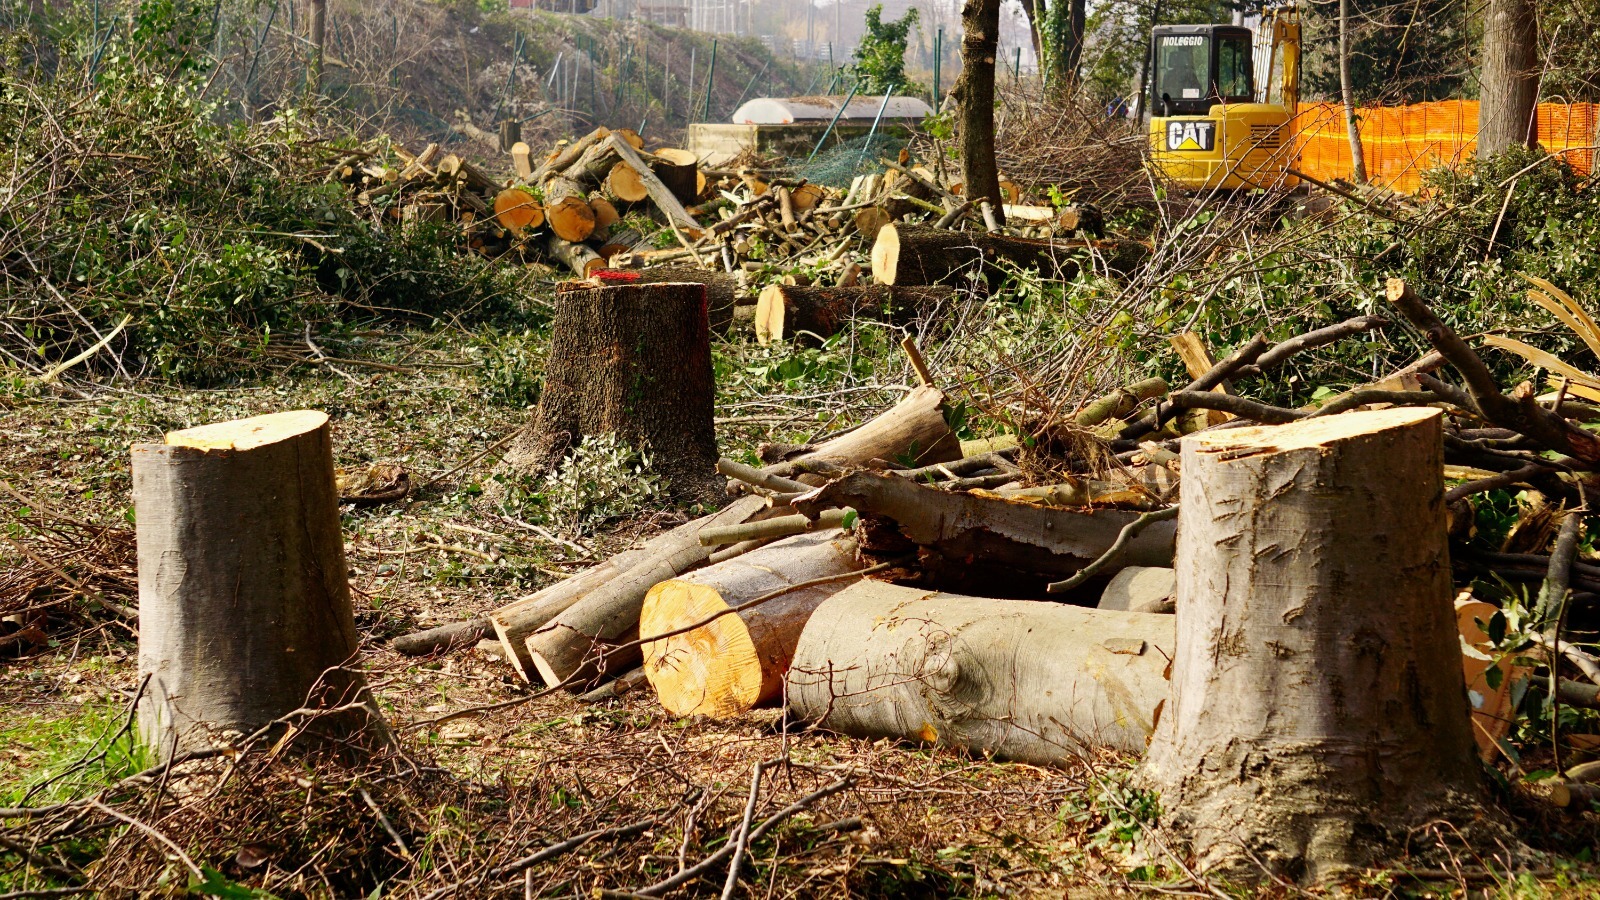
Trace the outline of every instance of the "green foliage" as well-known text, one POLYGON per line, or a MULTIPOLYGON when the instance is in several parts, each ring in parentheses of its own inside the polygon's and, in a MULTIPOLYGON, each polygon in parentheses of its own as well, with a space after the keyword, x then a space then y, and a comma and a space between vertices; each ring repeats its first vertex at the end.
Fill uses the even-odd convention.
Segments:
POLYGON ((858 83, 858 93, 880 95, 892 89, 901 95, 924 92, 919 86, 909 83, 905 70, 905 57, 909 33, 919 20, 919 10, 912 6, 900 20, 888 22, 882 20, 883 5, 879 3, 867 9, 865 21, 866 30, 855 51, 852 72, 858 83))
MULTIPOLYGON (((1158 796, 1153 792, 1132 786, 1132 770, 1114 770, 1092 781, 1086 790, 1071 797, 1058 814, 1062 820, 1083 825, 1090 832, 1087 846, 1117 853, 1127 853, 1136 849, 1142 838, 1145 826, 1159 819, 1161 810, 1158 796)), ((1156 873, 1150 871, 1141 871, 1146 878, 1156 873)))
POLYGON ((587 532, 600 525, 616 521, 663 501, 666 495, 666 481, 648 471, 651 461, 648 451, 629 446, 614 434, 586 437, 542 483, 542 494, 546 515, 551 521, 575 532, 587 532))
POLYGON ((479 373, 484 396, 494 404, 518 407, 531 407, 537 402, 542 386, 542 374, 548 348, 547 335, 527 330, 516 333, 501 334, 491 329, 479 336, 482 363, 479 373))
POLYGON ((84 796, 150 766, 153 760, 147 751, 137 745, 130 730, 124 728, 128 713, 120 706, 96 703, 82 706, 72 715, 55 719, 24 717, 0 729, 0 743, 12 751, 20 765, 10 767, 7 775, 0 779, 0 806, 40 805, 84 796))

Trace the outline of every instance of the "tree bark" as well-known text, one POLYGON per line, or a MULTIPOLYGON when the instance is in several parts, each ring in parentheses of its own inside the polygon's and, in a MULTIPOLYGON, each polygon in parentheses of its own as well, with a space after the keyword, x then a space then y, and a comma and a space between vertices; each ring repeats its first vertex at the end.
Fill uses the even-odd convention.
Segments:
POLYGON ((764 497, 742 497, 716 513, 702 517, 652 543, 649 554, 641 556, 629 568, 585 594, 525 640, 525 652, 545 685, 565 684, 570 691, 579 692, 599 676, 624 672, 640 663, 640 649, 607 653, 608 646, 637 638, 640 612, 646 593, 657 584, 703 565, 714 548, 702 545, 698 539, 700 529, 743 522, 767 510, 764 497))
POLYGON ((787 701, 795 715, 839 732, 866 737, 892 737, 961 748, 1044 765, 1080 757, 1087 748, 1108 747, 1132 755, 1143 752, 1168 689, 1163 673, 1174 647, 1174 616, 1101 611, 1048 603, 975 598, 862 581, 836 594, 816 610, 800 636, 787 679, 787 701))
POLYGON ((1486 159, 1515 146, 1533 146, 1536 137, 1535 118, 1539 76, 1537 57, 1537 21, 1532 0, 1490 0, 1484 28, 1477 157, 1486 159))
POLYGON ((792 285, 771 285, 763 290, 756 305, 755 328, 757 340, 764 345, 787 339, 805 339, 814 343, 838 333, 848 321, 862 316, 902 325, 917 319, 954 298, 954 288, 947 286, 922 287, 918 286, 897 287, 878 285, 845 288, 807 287, 792 285))
POLYGON ((599 127, 583 137, 558 150, 544 161, 535 172, 534 181, 541 181, 551 173, 559 173, 568 167, 591 148, 608 137, 611 133, 606 127, 599 127))
POLYGON ((1343 110, 1346 120, 1348 140, 1352 161, 1352 181, 1363 185, 1368 180, 1361 137, 1356 112, 1353 86, 1350 68, 1350 43, 1349 0, 1339 0, 1338 36, 1339 70, 1343 110))
POLYGON ((384 728, 360 672, 349 668, 359 648, 348 587, 327 415, 299 410, 170 432, 163 444, 136 444, 131 451, 139 565, 140 672, 150 680, 138 703, 142 742, 164 758, 251 734, 298 709, 352 708, 294 724, 301 732, 321 741, 344 742, 384 728))
POLYGON ((587 278, 596 271, 604 267, 604 261, 586 244, 567 241, 552 232, 544 241, 545 247, 551 258, 559 261, 565 265, 580 278, 587 278))
POLYGON ((536 475, 549 471, 586 436, 611 433, 649 454, 651 470, 665 477, 674 495, 682 499, 706 499, 720 494, 712 488, 717 453, 713 423, 714 390, 704 287, 696 284, 655 284, 595 288, 558 293, 544 387, 532 421, 510 446, 500 471, 517 476, 536 475))
POLYGON ((998 49, 1000 0, 964 0, 961 8, 962 28, 962 71, 951 93, 959 106, 959 140, 965 196, 975 201, 989 200, 996 209, 996 215, 1003 222, 1003 212, 998 210, 1005 198, 1000 191, 995 149, 994 97, 995 93, 995 62, 998 49))
POLYGON ((642 638, 672 632, 724 612, 721 617, 691 631, 644 644, 644 669, 664 708, 675 715, 706 715, 716 718, 732 717, 777 699, 803 626, 817 607, 851 582, 845 578, 804 588, 796 585, 859 570, 854 541, 836 530, 788 538, 655 586, 644 599, 639 628, 642 638), (786 592, 738 613, 724 613, 733 607, 782 590, 786 592))
POLYGON ((924 386, 914 390, 893 407, 856 429, 766 468, 768 474, 788 476, 805 471, 809 464, 866 465, 875 460, 893 461, 907 456, 918 466, 961 459, 960 441, 946 421, 945 395, 936 388, 924 386))
POLYGON ((687 266, 658 265, 642 269, 615 270, 603 269, 590 273, 607 285, 669 283, 701 283, 706 289, 709 326, 712 332, 726 334, 733 321, 733 311, 740 296, 740 286, 737 278, 733 275, 717 271, 687 266))
POLYGON ((1183 441, 1177 580, 1177 646, 1172 665, 1172 693, 1140 775, 1143 784, 1160 792, 1166 832, 1187 844, 1202 869, 1250 879, 1275 876, 1312 882, 1383 861, 1405 844, 1411 827, 1440 818, 1459 823, 1478 814, 1484 795, 1471 732, 1451 591, 1442 482, 1441 414, 1435 409, 1398 408, 1199 435, 1183 441))

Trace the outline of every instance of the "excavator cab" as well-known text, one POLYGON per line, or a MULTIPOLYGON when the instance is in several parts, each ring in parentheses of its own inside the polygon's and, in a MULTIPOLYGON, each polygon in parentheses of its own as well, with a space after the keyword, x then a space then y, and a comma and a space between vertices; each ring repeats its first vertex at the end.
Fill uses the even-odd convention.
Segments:
POLYGON ((1271 86, 1256 85, 1255 35, 1250 29, 1229 25, 1172 25, 1153 28, 1151 52, 1152 71, 1147 102, 1153 165, 1170 180, 1189 190, 1250 188, 1297 182, 1287 171, 1294 166, 1295 140, 1290 132, 1298 99, 1299 19, 1293 7, 1270 9, 1262 16, 1263 29, 1271 28, 1271 57, 1265 75, 1281 74, 1275 103, 1271 86))

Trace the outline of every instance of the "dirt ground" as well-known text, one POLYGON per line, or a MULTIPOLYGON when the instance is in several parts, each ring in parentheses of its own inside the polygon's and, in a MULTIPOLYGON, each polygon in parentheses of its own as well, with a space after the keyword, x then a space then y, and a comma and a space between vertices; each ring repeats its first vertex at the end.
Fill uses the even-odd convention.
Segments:
MULTIPOLYGON (((388 360, 407 369, 303 370, 225 389, 119 388, 93 397, 0 395, 0 477, 12 490, 0 500, 1 556, 21 566, 20 547, 36 547, 39 512, 124 529, 132 519, 127 448, 176 428, 295 408, 325 409, 334 423, 336 465, 353 472, 378 463, 403 465, 419 488, 408 500, 345 512, 348 555, 368 677, 399 740, 397 751, 360 768, 292 759, 270 749, 190 771, 198 787, 158 803, 149 789, 128 791, 122 811, 148 828, 113 820, 83 847, 1 855, 0 897, 52 886, 45 862, 82 868, 103 895, 169 894, 184 887, 217 896, 456 896, 626 896, 718 853, 749 813, 754 823, 801 803, 750 845, 748 861, 726 897, 1074 897, 1168 894, 1235 895, 1226 886, 1194 881, 1149 839, 1147 799, 1124 786, 1128 761, 1105 756, 1058 768, 986 761, 945 750, 819 734, 766 709, 732 721, 675 720, 642 689, 608 703, 586 704, 564 694, 538 698, 490 648, 425 659, 402 657, 386 647, 389 638, 420 628, 483 615, 638 538, 682 521, 690 511, 647 512, 593 533, 546 528, 499 509, 480 495, 495 458, 472 459, 516 429, 527 410, 486 401, 471 346, 447 334, 418 334, 398 342, 388 360), (529 854, 598 829, 585 843, 528 865, 529 854)), ((9 647, 0 668, 4 806, 81 794, 139 770, 138 760, 90 759, 116 732, 137 685, 135 625, 115 616, 92 615, 9 647)), ((1352 896, 1600 896, 1582 851, 1529 861, 1463 858, 1456 868, 1373 877, 1344 886, 1352 896)), ((759 439, 804 437, 867 416, 893 394, 863 390, 796 399, 772 393, 722 397, 719 431, 724 454, 746 454, 759 439)), ((1546 846, 1585 831, 1544 813, 1529 813, 1546 846)), ((723 861, 676 894, 715 896, 728 877, 723 861)))

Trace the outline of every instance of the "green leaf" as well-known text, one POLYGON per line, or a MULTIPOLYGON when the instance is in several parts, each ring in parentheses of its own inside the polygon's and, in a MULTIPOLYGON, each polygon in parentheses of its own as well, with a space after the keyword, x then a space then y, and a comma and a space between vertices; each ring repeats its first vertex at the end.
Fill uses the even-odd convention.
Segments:
POLYGON ((859 517, 857 511, 852 508, 846 508, 841 521, 841 528, 844 530, 849 530, 853 528, 857 522, 859 517))
POLYGON ((1489 667, 1484 671, 1485 683, 1492 690, 1498 690, 1503 682, 1504 678, 1504 673, 1498 664, 1489 667))
POLYGON ((1492 643, 1497 646, 1501 645, 1505 640, 1507 632, 1507 619, 1503 612, 1496 612, 1490 619, 1487 630, 1488 635, 1492 643))

